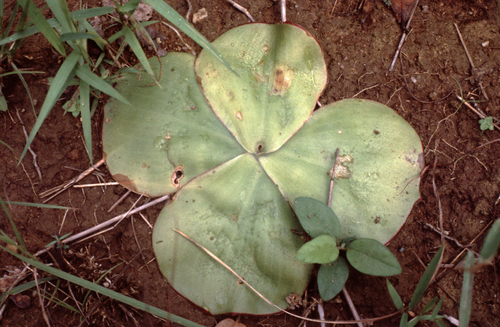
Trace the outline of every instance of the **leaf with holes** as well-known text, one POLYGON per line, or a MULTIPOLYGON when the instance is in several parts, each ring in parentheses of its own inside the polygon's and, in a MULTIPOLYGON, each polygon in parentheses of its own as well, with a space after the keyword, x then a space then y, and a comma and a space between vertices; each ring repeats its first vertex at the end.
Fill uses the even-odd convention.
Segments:
MULTIPOLYGON (((304 243, 299 222, 294 215, 289 202, 301 196, 313 197, 316 201, 326 202, 336 147, 340 148, 339 164, 334 176, 333 208, 340 221, 342 231, 329 213, 321 222, 335 240, 339 236, 373 237, 383 242, 390 240, 402 226, 414 202, 419 197, 418 184, 422 158, 422 149, 419 137, 403 119, 384 105, 362 100, 344 100, 313 112, 317 100, 326 83, 326 66, 318 42, 304 30, 288 23, 271 25, 258 23, 240 26, 222 35, 212 44, 234 70, 234 73, 204 49, 197 58, 187 54, 171 53, 159 62, 156 58, 149 60, 155 76, 162 76, 157 86, 148 73, 124 75, 117 87, 131 105, 112 100, 105 107, 103 134, 103 150, 108 168, 116 180, 133 191, 153 196, 173 193, 172 201, 160 213, 153 232, 153 246, 160 269, 171 285, 183 296, 214 314, 230 313, 265 314, 279 312, 251 291, 221 265, 172 229, 179 229, 211 251, 243 278, 281 308, 287 308, 286 297, 293 293, 301 296, 308 283, 313 265, 298 261, 295 256, 304 243)), ((309 234, 316 233, 307 226, 309 234)))

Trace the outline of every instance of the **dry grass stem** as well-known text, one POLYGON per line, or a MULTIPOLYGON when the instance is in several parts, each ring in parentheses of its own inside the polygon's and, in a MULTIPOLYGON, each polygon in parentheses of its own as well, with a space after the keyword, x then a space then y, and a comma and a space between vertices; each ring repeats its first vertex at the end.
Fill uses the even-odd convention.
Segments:
POLYGON ((251 22, 255 22, 255 21, 249 12, 246 8, 238 4, 232 0, 225 0, 228 2, 234 7, 238 10, 245 14, 248 17, 251 22))
POLYGON ((74 184, 81 180, 90 174, 105 162, 105 161, 106 160, 102 159, 76 177, 69 181, 63 184, 56 187, 40 193, 40 197, 43 198, 48 196, 50 197, 43 201, 45 203, 49 201, 69 188, 74 184))
MULTIPOLYGON (((352 300, 345 286, 344 286, 342 290, 344 297, 345 297, 351 311, 355 320, 360 320, 360 317, 352 300)), ((358 324, 357 322, 358 327, 363 327, 366 325, 358 321, 358 324)))
POLYGON ((165 25, 174 31, 180 39, 184 44, 189 51, 195 56, 196 56, 196 54, 194 50, 186 43, 181 35, 176 28, 169 24, 165 22, 161 22, 165 25))
POLYGON ((393 70, 395 63, 404 43, 409 33, 407 32, 409 29, 410 24, 415 12, 415 10, 418 6, 419 0, 417 0, 412 11, 404 29, 397 49, 389 69, 389 72, 393 70))
POLYGON ((127 192, 116 201, 110 208, 107 212, 109 213, 117 206, 126 198, 131 194, 131 190, 127 190, 127 192))

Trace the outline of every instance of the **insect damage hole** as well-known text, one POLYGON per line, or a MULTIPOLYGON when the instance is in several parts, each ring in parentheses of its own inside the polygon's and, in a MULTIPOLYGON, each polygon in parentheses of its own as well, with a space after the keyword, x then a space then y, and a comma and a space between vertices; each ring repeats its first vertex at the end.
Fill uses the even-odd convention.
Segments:
POLYGON ((184 176, 183 170, 183 166, 177 166, 174 170, 171 177, 171 182, 173 186, 177 188, 180 187, 180 182, 181 180, 184 176))

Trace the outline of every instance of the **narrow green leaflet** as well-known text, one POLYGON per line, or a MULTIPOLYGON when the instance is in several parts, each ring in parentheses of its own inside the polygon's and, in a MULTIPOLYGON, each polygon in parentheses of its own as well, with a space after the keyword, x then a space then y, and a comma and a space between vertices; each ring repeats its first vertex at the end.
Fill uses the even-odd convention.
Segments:
POLYGON ((404 307, 404 305, 401 298, 398 293, 394 287, 390 282, 388 279, 386 279, 388 291, 395 306, 397 310, 402 310, 404 307))
POLYGON ((424 314, 428 312, 428 311, 432 309, 437 302, 438 301, 438 297, 434 297, 432 300, 427 303, 422 311, 422 314, 424 314))
POLYGON ((78 32, 74 33, 66 33, 61 35, 61 41, 70 41, 74 40, 91 39, 98 42, 105 44, 106 44, 106 41, 96 34, 86 33, 81 32, 78 32))
POLYGON ((38 29, 46 38, 51 44, 63 57, 66 53, 64 46, 59 37, 55 31, 50 25, 42 14, 31 0, 17 0, 24 10, 28 10, 28 15, 34 23, 38 29))
POLYGON ((73 23, 67 3, 65 0, 46 0, 46 1, 54 15, 60 24, 62 28, 62 33, 73 33, 77 31, 73 23))
POLYGON ((301 261, 308 263, 314 263, 325 264, 330 263, 337 259, 339 254, 339 250, 337 246, 335 238, 329 235, 321 235, 308 242, 301 247, 298 252, 296 258, 301 261))
POLYGON ((292 206, 304 230, 313 238, 326 234, 330 235, 336 239, 339 238, 340 232, 340 223, 337 217, 330 207, 329 207, 322 202, 312 198, 300 197, 293 201, 292 206))
POLYGON ((124 34, 125 39, 143 67, 145 68, 147 72, 150 76, 154 77, 154 73, 153 72, 150 64, 136 36, 132 30, 127 26, 124 26, 122 30, 124 34))
POLYGON ((346 254, 347 259, 354 268, 363 273, 376 276, 390 276, 400 274, 402 270, 400 265, 395 256, 391 252, 391 251, 378 241, 370 239, 356 239, 350 244, 346 254))
POLYGON ((318 288, 321 297, 324 301, 328 301, 332 299, 341 292, 348 278, 349 272, 349 268, 346 260, 342 257, 338 257, 334 262, 327 264, 321 265, 319 269, 317 278, 318 288))
POLYGON ((459 327, 468 327, 469 325, 471 311, 472 295, 473 286, 474 274, 471 269, 474 265, 474 253, 471 251, 467 251, 465 260, 463 281, 462 288, 462 292, 460 300, 459 321, 459 327))
POLYGON ((27 143, 18 162, 21 162, 25 155, 39 129, 50 112, 50 111, 66 87, 75 66, 81 56, 81 52, 74 50, 64 61, 53 80, 40 111, 38 119, 36 121, 28 138, 27 143))
POLYGON ((495 255, 500 244, 500 219, 497 219, 492 225, 486 236, 480 255, 483 260, 492 260, 495 255))
POLYGON ((2 92, 0 88, 0 111, 5 111, 3 112, 7 111, 8 107, 5 97, 2 92))
POLYGON ((80 90, 80 94, 79 98, 80 102, 80 110, 82 121, 82 125, 86 147, 90 161, 91 165, 93 160, 92 149, 92 131, 91 126, 90 103, 90 89, 89 84, 85 81, 81 79, 79 88, 80 90))
POLYGON ((420 279, 415 290, 409 305, 408 310, 413 310, 416 306, 420 300, 430 283, 433 275, 436 270, 444 248, 442 245, 429 264, 424 273, 420 279))
POLYGON ((430 318, 430 320, 435 320, 438 315, 439 312, 442 306, 444 299, 444 297, 442 297, 439 301, 435 308, 434 308, 430 318))
POLYGON ((232 68, 217 50, 207 39, 190 24, 183 17, 167 4, 162 0, 144 0, 144 2, 151 6, 155 10, 161 15, 168 20, 182 31, 194 41, 209 52, 215 57, 229 69, 234 72, 232 68))
POLYGON ((95 74, 91 72, 88 66, 77 65, 75 71, 76 75, 82 80, 86 82, 96 89, 101 91, 113 97, 126 104, 130 105, 129 101, 117 91, 108 83, 104 80, 95 74))

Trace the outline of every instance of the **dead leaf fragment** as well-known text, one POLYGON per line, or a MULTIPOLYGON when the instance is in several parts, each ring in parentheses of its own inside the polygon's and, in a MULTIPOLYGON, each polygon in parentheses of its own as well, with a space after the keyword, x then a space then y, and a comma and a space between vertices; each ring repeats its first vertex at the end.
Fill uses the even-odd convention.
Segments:
POLYGON ((193 23, 197 23, 208 17, 208 14, 206 9, 204 8, 202 8, 193 15, 193 23))
POLYGON ((28 308, 31 304, 31 301, 29 296, 21 294, 16 294, 14 295, 10 295, 9 297, 16 305, 17 306, 22 309, 28 308))

